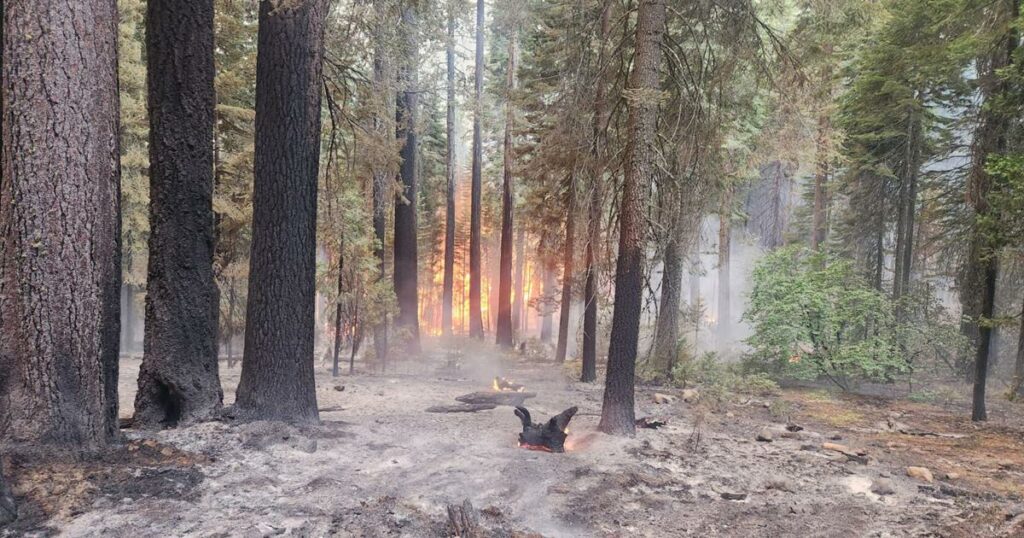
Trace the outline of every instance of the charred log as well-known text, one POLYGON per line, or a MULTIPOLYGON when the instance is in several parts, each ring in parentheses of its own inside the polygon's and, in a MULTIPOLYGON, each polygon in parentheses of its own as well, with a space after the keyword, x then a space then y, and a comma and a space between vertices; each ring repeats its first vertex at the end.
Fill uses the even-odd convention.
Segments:
POLYGON ((461 404, 449 405, 439 405, 430 407, 426 409, 426 412, 433 413, 468 413, 493 409, 497 407, 497 405, 492 403, 476 403, 472 404, 466 403, 461 404))
POLYGON ((532 423, 529 411, 524 407, 516 405, 515 415, 520 418, 523 426, 523 431, 519 436, 519 443, 520 447, 538 450, 544 450, 557 453, 564 453, 564 444, 567 437, 567 427, 569 422, 578 411, 577 407, 572 407, 553 417, 545 424, 532 423))
POLYGON ((476 392, 456 397, 457 401, 470 404, 488 404, 512 406, 521 406, 526 399, 536 397, 536 393, 532 392, 476 392))
POLYGON ((447 536, 461 538, 478 538, 484 535, 479 523, 479 514, 472 505, 469 499, 465 499, 461 505, 447 505, 448 520, 447 527, 447 536))

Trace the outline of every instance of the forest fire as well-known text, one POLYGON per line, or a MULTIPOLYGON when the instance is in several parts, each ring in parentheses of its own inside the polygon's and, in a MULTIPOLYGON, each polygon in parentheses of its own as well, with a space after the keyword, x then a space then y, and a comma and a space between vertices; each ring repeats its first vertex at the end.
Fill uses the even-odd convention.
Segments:
POLYGON ((533 423, 529 412, 525 407, 516 406, 515 415, 520 418, 524 429, 519 435, 519 448, 556 453, 565 453, 566 441, 568 434, 568 424, 579 409, 574 406, 553 417, 546 424, 539 424, 533 423))
POLYGON ((512 382, 505 378, 500 376, 494 378, 492 382, 492 387, 494 391, 501 392, 525 392, 525 387, 524 385, 512 382))

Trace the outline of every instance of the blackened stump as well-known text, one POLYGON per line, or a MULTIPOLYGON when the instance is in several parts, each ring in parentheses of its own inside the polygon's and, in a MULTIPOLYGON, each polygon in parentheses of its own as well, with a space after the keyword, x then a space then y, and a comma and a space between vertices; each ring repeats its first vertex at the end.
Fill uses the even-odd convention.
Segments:
POLYGON ((523 425, 523 431, 519 436, 519 447, 535 450, 543 450, 558 453, 564 452, 564 444, 567 437, 566 430, 569 422, 578 410, 575 406, 567 409, 561 413, 553 417, 546 424, 538 424, 532 423, 530 413, 525 407, 517 406, 514 414, 519 417, 523 425))

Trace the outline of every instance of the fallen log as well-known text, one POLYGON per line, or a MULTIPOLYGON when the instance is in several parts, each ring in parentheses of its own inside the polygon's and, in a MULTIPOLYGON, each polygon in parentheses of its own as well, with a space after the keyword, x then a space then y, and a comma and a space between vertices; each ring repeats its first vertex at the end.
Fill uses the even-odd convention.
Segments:
POLYGON ((485 392, 481 391, 460 396, 456 398, 457 401, 469 404, 489 404, 509 406, 519 406, 523 404, 526 399, 536 397, 536 393, 532 392, 485 392))
POLYGON ((447 512, 448 517, 447 528, 448 536, 458 538, 481 538, 484 534, 479 524, 479 514, 472 505, 469 499, 465 499, 461 505, 447 505, 447 512))
POLYGON ((479 404, 467 404, 445 405, 438 405, 427 408, 425 412, 436 413, 447 413, 474 412, 486 410, 490 410, 496 408, 496 404, 481 403, 479 404))

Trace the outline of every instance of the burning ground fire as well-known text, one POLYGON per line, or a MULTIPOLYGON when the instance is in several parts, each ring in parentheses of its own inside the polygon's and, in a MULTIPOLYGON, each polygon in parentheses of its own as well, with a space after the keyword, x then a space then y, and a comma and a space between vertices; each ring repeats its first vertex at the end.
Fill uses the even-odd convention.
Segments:
POLYGON ((502 377, 496 377, 493 379, 492 386, 493 390, 499 392, 524 392, 525 388, 523 384, 514 383, 502 377))

